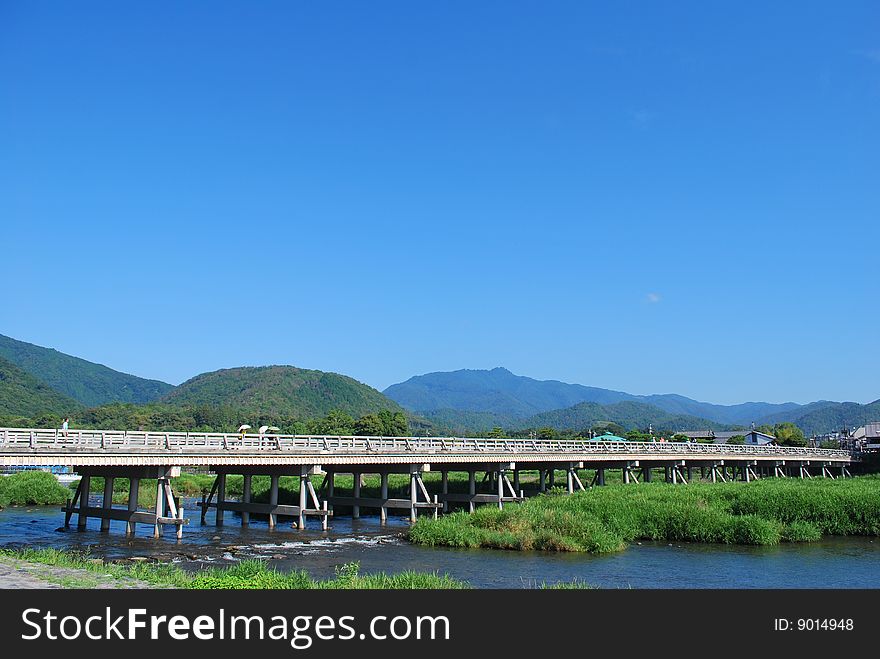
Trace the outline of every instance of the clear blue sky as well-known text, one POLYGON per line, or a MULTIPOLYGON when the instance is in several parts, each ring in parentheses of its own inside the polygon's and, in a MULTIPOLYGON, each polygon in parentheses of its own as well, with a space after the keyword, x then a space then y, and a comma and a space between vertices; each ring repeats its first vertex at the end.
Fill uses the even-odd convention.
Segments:
POLYGON ((880 3, 759 2, 593 3, 469 2, 199 3, 3 2, 0 6, 0 332, 172 384, 220 367, 281 363, 346 373, 379 388, 427 371, 505 366, 517 373, 644 393, 676 392, 712 402, 880 399, 880 3))

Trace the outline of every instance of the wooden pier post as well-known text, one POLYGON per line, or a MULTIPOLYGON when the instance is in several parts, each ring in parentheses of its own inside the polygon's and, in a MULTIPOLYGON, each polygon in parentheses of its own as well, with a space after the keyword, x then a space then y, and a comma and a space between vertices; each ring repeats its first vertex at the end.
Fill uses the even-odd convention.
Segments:
MULTIPOLYGON (((468 491, 470 496, 473 497, 474 494, 475 496, 476 490, 475 471, 471 468, 468 472, 469 477, 468 482, 468 491)), ((469 512, 474 512, 475 507, 473 499, 468 501, 469 507, 469 512)))
POLYGON ((445 497, 448 493, 448 471, 444 469, 441 472, 441 491, 444 496, 443 504, 443 513, 448 512, 449 508, 448 502, 445 497))
POLYGON ((544 493, 546 490, 546 472, 544 468, 540 468, 538 472, 539 474, 539 487, 538 485, 539 492, 544 493))

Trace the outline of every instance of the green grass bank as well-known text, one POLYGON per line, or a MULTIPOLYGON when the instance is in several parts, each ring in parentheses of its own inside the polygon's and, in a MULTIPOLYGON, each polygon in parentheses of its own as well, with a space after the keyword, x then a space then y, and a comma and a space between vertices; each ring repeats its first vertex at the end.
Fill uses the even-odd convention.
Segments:
POLYGON ((410 541, 431 546, 608 553, 623 550, 631 541, 673 541, 756 545, 814 541, 828 535, 880 536, 880 476, 833 480, 823 479, 805 480, 767 479, 750 483, 671 485, 660 483, 598 487, 571 496, 553 492, 501 510, 484 505, 471 514, 457 512, 434 519, 422 518, 410 529, 410 541))
POLYGON ((380 573, 360 574, 358 563, 351 563, 338 567, 334 579, 316 580, 302 570, 287 572, 278 571, 257 560, 247 560, 225 568, 212 568, 191 573, 169 563, 107 563, 83 553, 50 549, 0 549, 0 555, 32 563, 82 570, 120 578, 134 579, 158 586, 189 589, 445 589, 460 589, 469 588, 468 584, 445 575, 407 571, 395 574, 380 573))

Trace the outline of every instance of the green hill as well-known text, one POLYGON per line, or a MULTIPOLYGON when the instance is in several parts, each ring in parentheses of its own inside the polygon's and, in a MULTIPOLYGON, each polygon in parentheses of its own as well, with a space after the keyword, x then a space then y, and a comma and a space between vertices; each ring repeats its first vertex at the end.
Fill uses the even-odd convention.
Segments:
POLYGON ((782 415, 775 415, 761 421, 763 423, 777 423, 789 421, 794 423, 803 430, 807 436, 831 432, 845 428, 859 427, 871 422, 880 421, 880 400, 865 405, 853 402, 831 403, 825 402, 811 406, 806 410, 800 413, 790 413, 782 415))
POLYGON ((432 424, 434 434, 455 435, 487 432, 496 427, 509 428, 520 423, 517 419, 509 416, 490 412, 474 412, 445 408, 423 412, 419 416, 432 424))
POLYGON ((13 416, 30 417, 42 414, 56 414, 60 415, 69 414, 81 407, 79 403, 70 398, 59 393, 8 361, 0 357, 0 416, 13 416))
POLYGON ((58 392, 87 406, 96 406, 112 402, 144 403, 154 401, 172 389, 172 385, 159 381, 145 379, 119 372, 104 366, 62 353, 56 350, 31 344, 0 335, 0 357, 8 361, 58 392))
POLYGON ((224 369, 199 375, 185 382, 164 396, 163 402, 175 405, 202 405, 231 408, 248 412, 304 418, 322 417, 332 410, 342 410, 355 417, 382 410, 403 411, 401 407, 374 389, 347 376, 329 372, 302 369, 290 366, 265 366, 224 369))
POLYGON ((672 414, 648 404, 630 401, 624 401, 609 405, 587 402, 578 404, 568 408, 541 413, 518 423, 520 428, 529 428, 552 427, 558 430, 586 430, 605 421, 615 423, 629 430, 637 429, 644 430, 651 423, 656 431, 673 431, 699 429, 711 429, 722 430, 726 426, 704 419, 688 415, 672 414))

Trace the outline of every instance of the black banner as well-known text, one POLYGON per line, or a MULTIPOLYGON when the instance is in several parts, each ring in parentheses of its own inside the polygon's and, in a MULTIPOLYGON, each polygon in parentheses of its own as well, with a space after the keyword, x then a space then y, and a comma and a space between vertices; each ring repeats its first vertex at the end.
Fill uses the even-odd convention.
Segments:
POLYGON ((879 591, 807 590, 767 591, 643 590, 325 591, 20 590, 1 593, 0 647, 6 652, 58 652, 118 657, 127 652, 206 651, 215 656, 240 656, 249 649, 263 656, 295 656, 329 650, 380 652, 388 656, 416 652, 433 657, 452 652, 591 652, 605 649, 625 654, 701 646, 709 653, 713 644, 743 649, 830 650, 864 647, 876 637, 876 607, 880 597, 879 591))

